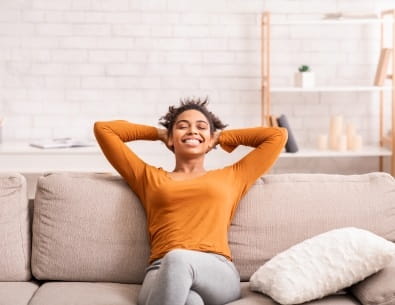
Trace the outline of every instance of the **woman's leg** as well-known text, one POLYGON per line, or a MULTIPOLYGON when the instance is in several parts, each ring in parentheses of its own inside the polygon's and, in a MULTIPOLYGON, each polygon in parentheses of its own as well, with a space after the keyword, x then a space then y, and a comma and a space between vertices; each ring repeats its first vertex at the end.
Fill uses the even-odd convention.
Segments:
POLYGON ((206 305, 212 305, 223 304, 239 298, 240 294, 240 280, 239 275, 232 262, 221 256, 214 254, 188 250, 179 249, 168 252, 161 260, 159 269, 150 271, 148 273, 141 292, 141 301, 145 300, 145 303, 138 303, 141 305, 185 305, 189 301, 197 299, 193 292, 191 297, 190 295, 191 290, 197 293, 202 299, 206 305))
POLYGON ((190 290, 188 295, 187 298, 185 305, 205 305, 205 304, 203 300, 200 295, 196 292, 192 290, 190 290))
MULTIPOLYGON (((143 284, 140 291, 137 304, 141 305, 145 305, 153 287, 155 289, 157 275, 159 267, 161 263, 161 260, 158 260, 153 263, 147 268, 147 272, 145 276, 143 284)), ((198 293, 190 289, 185 305, 205 305, 201 297, 198 293)))
MULTIPOLYGON (((139 294, 138 300, 138 304, 141 305, 145 305, 150 294, 152 289, 156 289, 156 278, 158 270, 152 270, 147 273, 143 284, 139 294)), ((188 295, 187 298, 185 305, 205 305, 203 300, 202 299, 199 294, 192 290, 190 290, 188 295)))
POLYGON ((146 302, 149 296, 152 289, 155 285, 158 269, 152 270, 147 271, 152 265, 151 266, 147 268, 146 274, 138 297, 138 305, 146 305, 146 302))

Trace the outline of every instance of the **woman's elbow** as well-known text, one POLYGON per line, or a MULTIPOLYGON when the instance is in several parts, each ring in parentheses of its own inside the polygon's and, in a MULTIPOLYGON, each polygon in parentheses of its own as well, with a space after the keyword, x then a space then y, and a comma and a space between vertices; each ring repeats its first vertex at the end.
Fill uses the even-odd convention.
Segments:
POLYGON ((288 131, 287 129, 283 127, 279 127, 278 129, 279 133, 279 138, 282 140, 280 141, 283 146, 286 144, 288 137, 288 131))
POLYGON ((96 121, 93 126, 93 130, 94 134, 96 137, 97 139, 99 135, 102 134, 105 129, 106 124, 105 123, 105 122, 100 121, 96 121))
POLYGON ((100 129, 104 124, 104 122, 100 121, 96 121, 95 123, 94 121, 94 127, 93 125, 94 129, 95 130, 100 129))

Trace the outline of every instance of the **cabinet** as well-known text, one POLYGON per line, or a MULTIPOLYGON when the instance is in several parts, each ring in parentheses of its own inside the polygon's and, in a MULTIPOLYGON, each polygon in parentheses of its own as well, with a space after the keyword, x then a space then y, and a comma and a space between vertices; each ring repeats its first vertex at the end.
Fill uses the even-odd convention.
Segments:
MULTIPOLYGON (((271 21, 272 17, 271 12, 266 12, 262 13, 261 28, 261 118, 262 125, 268 125, 268 118, 272 115, 271 106, 271 94, 278 92, 299 93, 308 94, 312 92, 324 93, 331 92, 375 92, 377 96, 377 100, 379 129, 379 145, 375 147, 364 146, 361 151, 349 151, 341 152, 328 150, 322 151, 323 150, 305 149, 300 146, 300 151, 296 153, 283 153, 282 157, 302 158, 319 157, 378 157, 380 170, 383 170, 383 157, 389 157, 390 161, 390 173, 395 176, 395 73, 386 74, 385 86, 318 86, 311 88, 299 88, 291 86, 276 87, 271 85, 271 70, 277 69, 275 66, 271 67, 271 38, 273 26, 306 25, 313 27, 317 27, 323 25, 348 24, 353 25, 368 24, 376 27, 380 27, 380 49, 389 47, 392 58, 395 58, 395 10, 388 10, 382 12, 378 18, 364 19, 357 18, 349 19, 294 20, 276 21, 271 21), (389 32, 391 40, 390 46, 385 46, 387 33, 389 32), (386 123, 385 117, 390 117, 389 122, 386 123), (384 105, 389 105, 389 111, 384 105), (393 132, 388 134, 388 129, 393 132)), ((392 70, 390 66, 388 71, 395 71, 395 60, 392 60, 392 70)))

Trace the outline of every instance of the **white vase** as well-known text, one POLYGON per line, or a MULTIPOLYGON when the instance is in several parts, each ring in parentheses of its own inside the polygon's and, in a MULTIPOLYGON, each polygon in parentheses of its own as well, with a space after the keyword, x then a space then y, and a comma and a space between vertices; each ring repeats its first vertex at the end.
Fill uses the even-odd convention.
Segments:
POLYGON ((315 77, 314 72, 296 72, 295 75, 295 86, 297 87, 306 88, 310 88, 314 87, 315 83, 315 77))

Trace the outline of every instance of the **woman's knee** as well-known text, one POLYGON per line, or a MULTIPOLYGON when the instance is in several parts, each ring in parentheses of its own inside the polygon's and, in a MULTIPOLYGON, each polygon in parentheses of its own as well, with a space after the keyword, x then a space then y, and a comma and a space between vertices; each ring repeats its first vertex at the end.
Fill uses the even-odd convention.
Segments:
POLYGON ((190 290, 188 297, 186 301, 185 305, 204 305, 204 302, 202 298, 198 293, 193 290, 190 290))

